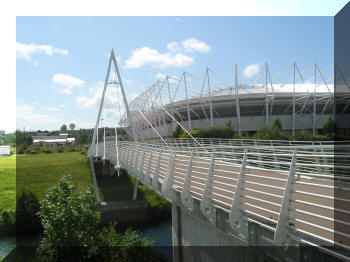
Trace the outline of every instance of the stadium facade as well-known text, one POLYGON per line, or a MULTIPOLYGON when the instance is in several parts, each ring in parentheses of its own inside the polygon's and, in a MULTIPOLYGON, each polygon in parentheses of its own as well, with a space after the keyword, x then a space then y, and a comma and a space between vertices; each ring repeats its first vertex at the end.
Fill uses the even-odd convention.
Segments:
MULTIPOLYGON (((238 71, 236 66, 233 85, 229 84, 207 67, 204 78, 200 78, 184 71, 180 78, 168 76, 162 81, 158 81, 131 102, 129 106, 139 139, 148 139, 161 137, 169 137, 178 124, 189 130, 212 126, 224 126, 230 121, 236 132, 243 136, 252 135, 263 126, 271 124, 278 117, 281 121, 284 132, 288 135, 295 135, 302 130, 308 130, 312 135, 321 134, 324 123, 331 117, 335 118, 340 129, 340 133, 344 135, 350 135, 350 89, 345 74, 340 71, 343 81, 336 86, 336 93, 334 86, 334 74, 338 71, 337 66, 331 66, 321 71, 316 63, 301 71, 294 62, 285 68, 275 77, 271 77, 268 65, 265 63, 252 83, 246 84, 240 81, 238 71), (272 79, 280 78, 289 71, 289 77, 284 76, 284 81, 279 82, 272 79), (330 73, 331 77, 326 79, 326 71, 330 73)), ((121 125, 127 130, 131 128, 125 113, 121 119, 121 125)))

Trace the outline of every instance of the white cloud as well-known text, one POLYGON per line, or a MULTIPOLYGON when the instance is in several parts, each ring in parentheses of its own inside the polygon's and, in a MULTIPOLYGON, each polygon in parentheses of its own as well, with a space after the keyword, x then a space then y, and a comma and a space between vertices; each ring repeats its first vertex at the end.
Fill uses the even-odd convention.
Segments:
POLYGON ((162 73, 158 73, 156 76, 157 79, 161 79, 162 80, 166 78, 166 75, 162 73))
POLYGON ((53 87, 58 90, 58 92, 65 95, 69 95, 73 93, 72 90, 75 87, 83 87, 85 84, 86 83, 82 80, 76 77, 70 75, 62 74, 55 74, 52 80, 54 84, 59 85, 53 87))
POLYGON ((69 88, 76 87, 80 87, 84 86, 85 82, 82 80, 73 76, 64 74, 55 74, 53 77, 53 81, 55 84, 59 84, 63 86, 65 86, 69 88))
POLYGON ((170 52, 174 53, 181 50, 181 47, 179 43, 175 41, 171 42, 167 44, 167 48, 170 52))
POLYGON ((31 44, 25 44, 17 42, 16 43, 16 57, 19 59, 23 59, 29 61, 31 61, 32 57, 35 53, 41 53, 46 55, 50 55, 50 56, 54 54, 67 55, 69 54, 69 51, 65 49, 57 48, 54 47, 50 45, 37 45, 33 43, 31 44))
POLYGON ((25 127, 27 131, 28 130, 41 129, 57 129, 59 128, 58 124, 64 120, 56 116, 39 112, 32 106, 24 103, 16 106, 16 122, 17 128, 23 129, 21 128, 25 127))
POLYGON ((47 111, 56 112, 61 111, 61 110, 66 108, 66 105, 65 104, 61 104, 55 107, 51 106, 52 107, 48 106, 45 106, 45 108, 47 111))
POLYGON ((143 48, 138 48, 132 51, 132 55, 125 62, 125 68, 139 68, 146 65, 150 65, 155 68, 178 67, 183 67, 188 66, 194 62, 193 58, 188 56, 181 53, 174 54, 166 53, 159 53, 156 49, 152 49, 148 47, 141 47, 143 48))
POLYGON ((243 74, 245 77, 250 78, 257 74, 258 74, 258 73, 260 69, 261 63, 255 63, 257 64, 253 64, 249 65, 244 69, 243 74))
POLYGON ((207 44, 194 38, 190 38, 181 42, 182 45, 186 53, 187 52, 195 52, 206 53, 210 51, 211 49, 211 47, 207 44))

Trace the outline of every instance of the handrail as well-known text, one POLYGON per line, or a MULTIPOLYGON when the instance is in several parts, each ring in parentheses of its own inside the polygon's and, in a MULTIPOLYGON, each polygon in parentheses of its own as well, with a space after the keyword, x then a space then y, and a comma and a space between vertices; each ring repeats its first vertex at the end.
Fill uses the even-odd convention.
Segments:
MULTIPOLYGON (((350 234, 334 229, 339 225, 348 225, 343 216, 334 217, 334 213, 345 214, 350 214, 350 207, 345 205, 349 202, 342 194, 350 194, 350 158, 348 154, 350 147, 342 143, 341 151, 335 153, 330 142, 320 142, 314 147, 309 146, 311 142, 295 145, 285 142, 262 144, 258 141, 254 144, 229 145, 222 140, 220 144, 207 146, 205 150, 185 140, 167 143, 145 142, 136 143, 128 141, 106 142, 106 158, 112 162, 117 162, 115 148, 119 149, 119 160, 121 167, 160 194, 171 200, 171 189, 178 191, 182 194, 181 200, 186 206, 191 207, 194 199, 201 201, 201 211, 211 220, 216 220, 212 208, 219 208, 230 214, 231 210, 239 210, 242 216, 232 216, 232 227, 240 236, 246 232, 246 228, 237 229, 236 223, 243 225, 240 217, 266 227, 275 233, 275 244, 278 245, 299 239, 319 245, 322 241, 330 242, 350 250, 350 234), (230 208, 236 197, 238 181, 240 194, 239 207, 236 200, 234 209, 230 208), (243 159, 245 168, 241 169, 243 159), (286 195, 286 190, 291 193, 286 195), (286 207, 288 202, 291 206, 286 207)), ((102 145, 94 144, 89 150, 89 155, 93 156, 96 151, 103 155, 102 145)), ((213 141, 207 138, 206 142, 213 141)))

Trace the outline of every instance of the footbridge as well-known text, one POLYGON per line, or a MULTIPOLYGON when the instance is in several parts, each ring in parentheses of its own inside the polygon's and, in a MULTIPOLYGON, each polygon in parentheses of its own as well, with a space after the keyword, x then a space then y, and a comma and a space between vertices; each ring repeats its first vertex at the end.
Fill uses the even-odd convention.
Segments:
MULTIPOLYGON (((135 190, 138 182, 143 183, 172 203, 172 217, 174 256, 174 261, 266 261, 266 256, 281 261, 323 261, 350 260, 350 176, 349 141, 335 142, 305 142, 226 139, 166 139, 161 136, 158 140, 138 141, 136 132, 133 128, 132 115, 128 116, 131 126, 133 141, 107 140, 105 136, 98 140, 98 131, 105 94, 104 90, 93 140, 88 152, 94 177, 97 199, 99 198, 93 162, 97 159, 112 163, 117 170, 124 169, 136 179, 135 190), (248 252, 241 252, 237 247, 247 247, 248 252)), ((123 95, 124 102, 127 102, 116 62, 112 51, 104 89, 108 86, 111 63, 115 64, 117 79, 123 95)), ((128 114, 128 104, 124 103, 125 109, 128 114)), ((136 190, 133 196, 136 200, 136 190)))

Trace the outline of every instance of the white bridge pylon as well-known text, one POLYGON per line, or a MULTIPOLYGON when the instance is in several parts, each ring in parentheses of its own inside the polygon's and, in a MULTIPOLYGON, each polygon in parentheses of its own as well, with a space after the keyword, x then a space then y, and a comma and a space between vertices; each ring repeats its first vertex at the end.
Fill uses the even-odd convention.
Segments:
MULTIPOLYGON (((118 106, 120 111, 121 107, 119 97, 119 89, 122 96, 122 101, 126 111, 127 117, 131 127, 132 137, 137 144, 138 140, 137 133, 134 126, 132 116, 130 112, 128 102, 120 74, 116 58, 115 56, 113 48, 110 55, 108 67, 104 84, 101 101, 99 108, 98 114, 95 127, 93 136, 91 146, 96 145, 95 157, 98 157, 98 146, 99 140, 98 131, 99 125, 101 121, 101 117, 105 100, 106 92, 107 88, 111 85, 116 85, 117 101, 118 106), (111 75, 117 78, 110 81, 111 75), (115 69, 112 72, 112 66, 115 69)), ((98 191, 96 178, 95 173, 93 166, 93 155, 89 155, 93 172, 95 189, 96 191, 97 201, 100 202, 100 199, 98 191)), ((120 166, 119 163, 117 140, 117 127, 115 127, 116 150, 117 156, 117 163, 115 167, 119 173, 120 166)), ((133 200, 136 200, 137 196, 137 190, 138 180, 136 179, 134 187, 133 196, 133 200)), ((106 140, 105 133, 104 131, 103 137, 104 145, 104 149, 103 160, 105 160, 105 147, 106 140)))

